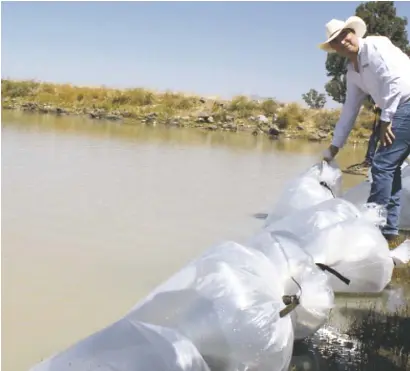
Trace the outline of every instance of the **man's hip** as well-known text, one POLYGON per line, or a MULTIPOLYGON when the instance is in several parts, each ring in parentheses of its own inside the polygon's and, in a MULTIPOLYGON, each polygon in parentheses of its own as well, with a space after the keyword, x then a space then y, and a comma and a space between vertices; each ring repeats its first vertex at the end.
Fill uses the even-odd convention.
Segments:
POLYGON ((408 101, 404 102, 399 105, 395 114, 392 120, 392 130, 396 138, 394 139, 403 140, 410 143, 410 98, 408 101))

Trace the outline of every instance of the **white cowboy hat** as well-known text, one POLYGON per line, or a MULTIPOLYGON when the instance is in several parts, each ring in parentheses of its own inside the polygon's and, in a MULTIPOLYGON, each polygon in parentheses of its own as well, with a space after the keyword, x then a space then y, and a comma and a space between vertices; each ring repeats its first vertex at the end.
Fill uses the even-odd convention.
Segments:
POLYGON ((334 49, 329 45, 329 42, 336 38, 340 33, 344 29, 348 28, 353 29, 357 37, 363 37, 367 31, 367 27, 364 21, 360 18, 356 16, 351 16, 345 21, 334 19, 330 21, 325 25, 326 29, 326 34, 327 40, 323 43, 319 44, 319 48, 329 53, 335 53, 334 49))

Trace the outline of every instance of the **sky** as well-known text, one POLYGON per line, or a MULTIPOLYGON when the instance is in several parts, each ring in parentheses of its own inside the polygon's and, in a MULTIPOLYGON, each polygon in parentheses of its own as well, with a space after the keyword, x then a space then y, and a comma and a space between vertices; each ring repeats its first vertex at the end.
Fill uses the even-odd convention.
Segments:
MULTIPOLYGON (((325 24, 333 18, 344 20, 353 15, 360 2, 137 2, 113 2, 2 2, 1 49, 1 78, 30 79, 52 82, 96 86, 102 85, 119 88, 140 87, 162 91, 169 90, 226 98, 241 94, 262 97, 272 97, 284 102, 302 102, 302 94, 313 88, 323 93, 327 79, 325 66, 326 54, 316 46, 325 40, 325 24)), ((410 18, 410 2, 396 2, 397 14, 410 18)), ((328 107, 337 106, 328 96, 328 107)))

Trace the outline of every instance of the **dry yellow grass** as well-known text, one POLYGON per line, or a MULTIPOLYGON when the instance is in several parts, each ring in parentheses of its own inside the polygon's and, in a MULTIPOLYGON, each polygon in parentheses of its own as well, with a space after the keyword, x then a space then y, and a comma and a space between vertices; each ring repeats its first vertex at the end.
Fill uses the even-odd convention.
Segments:
MULTIPOLYGON (((213 116, 216 124, 227 121, 228 116, 242 127, 259 129, 264 132, 268 132, 271 126, 272 118, 276 117, 275 124, 283 131, 295 137, 307 137, 319 134, 319 139, 330 139, 334 127, 340 114, 340 109, 311 109, 305 108, 296 103, 284 104, 272 99, 257 101, 244 96, 238 96, 229 101, 224 101, 176 92, 156 92, 142 88, 126 89, 121 90, 104 87, 85 87, 68 84, 56 84, 28 81, 2 80, 2 108, 15 108, 24 103, 33 103, 37 105, 58 107, 73 113, 81 114, 89 110, 103 110, 108 114, 112 113, 133 119, 139 119, 149 113, 157 113, 159 120, 166 120, 176 116, 194 116, 202 112, 207 112, 213 116), (264 115, 268 118, 269 124, 261 124, 253 118, 259 115, 264 115)), ((350 138, 352 140, 365 139, 369 136, 373 121, 373 113, 363 109, 359 115, 357 123, 350 138)))

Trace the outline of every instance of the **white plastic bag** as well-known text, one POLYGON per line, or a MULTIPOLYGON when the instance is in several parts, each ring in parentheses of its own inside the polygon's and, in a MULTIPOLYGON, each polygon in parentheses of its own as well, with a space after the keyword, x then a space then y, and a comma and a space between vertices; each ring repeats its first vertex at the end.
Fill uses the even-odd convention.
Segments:
POLYGON ((341 185, 342 173, 335 163, 329 164, 325 161, 315 165, 286 184, 283 192, 278 195, 276 204, 271 212, 269 213, 265 223, 267 225, 278 219, 282 218, 295 212, 320 203, 327 200, 337 197, 341 194, 341 185))
POLYGON ((357 219, 349 219, 329 226, 310 235, 310 239, 306 244, 302 246, 305 251, 312 256, 316 264, 324 264, 333 269, 344 277, 350 280, 348 285, 333 274, 327 272, 332 287, 335 292, 359 292, 374 293, 382 291, 386 286, 390 282, 394 265, 388 245, 379 228, 373 224, 365 220, 359 218, 357 219))
POLYGON ((349 201, 339 198, 332 198, 316 205, 306 208, 273 222, 268 225, 265 224, 265 230, 272 232, 288 232, 298 237, 299 241, 302 245, 307 243, 311 237, 309 236, 331 225, 350 219, 362 218, 378 226, 384 225, 386 221, 385 208, 374 204, 364 204, 359 208, 349 201))
MULTIPOLYGON (((399 221, 399 228, 403 230, 410 230, 410 167, 406 162, 402 166, 402 186, 401 205, 401 209, 399 221)), ((342 198, 351 202, 356 205, 362 204, 366 202, 370 194, 371 184, 372 180, 370 171, 368 178, 364 181, 346 191, 343 195, 342 198)))
POLYGON ((312 258, 301 249, 297 240, 287 233, 271 233, 265 230, 252 237, 247 243, 247 245, 264 253, 269 259, 275 267, 280 276, 286 295, 296 295, 300 297, 300 305, 291 313, 296 339, 303 339, 313 334, 327 321, 330 312, 334 305, 334 295, 329 283, 326 275, 315 264, 312 258))
POLYGON ((281 318, 281 313, 286 307, 283 301, 283 287, 275 268, 261 252, 245 247, 234 242, 226 242, 210 249, 197 259, 190 263, 151 293, 148 297, 136 305, 127 316, 131 318, 175 329, 192 341, 212 370, 237 371, 237 370, 282 371, 288 370, 292 352, 294 338, 291 318, 288 314, 281 318))
POLYGON ((410 239, 406 239, 404 242, 391 251, 391 255, 393 259, 394 263, 396 267, 403 265, 407 265, 410 261, 410 239))
POLYGON ((190 341, 173 330, 124 318, 80 341, 66 350, 53 356, 31 368, 31 371, 152 371, 209 371, 208 367, 196 348, 190 341))

